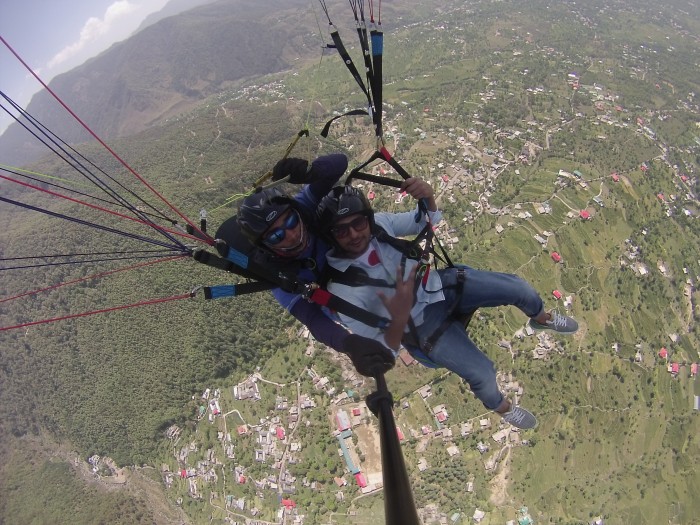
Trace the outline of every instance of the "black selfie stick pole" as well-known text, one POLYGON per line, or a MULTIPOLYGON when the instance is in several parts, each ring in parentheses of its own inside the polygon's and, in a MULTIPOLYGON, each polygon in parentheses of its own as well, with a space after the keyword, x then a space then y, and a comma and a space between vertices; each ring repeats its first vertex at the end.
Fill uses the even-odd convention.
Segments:
POLYGON ((378 417, 379 421, 385 506, 385 525, 420 525, 405 464, 398 437, 392 409, 393 401, 391 394, 388 390, 384 374, 380 374, 375 377, 377 390, 367 397, 366 402, 371 411, 378 417))

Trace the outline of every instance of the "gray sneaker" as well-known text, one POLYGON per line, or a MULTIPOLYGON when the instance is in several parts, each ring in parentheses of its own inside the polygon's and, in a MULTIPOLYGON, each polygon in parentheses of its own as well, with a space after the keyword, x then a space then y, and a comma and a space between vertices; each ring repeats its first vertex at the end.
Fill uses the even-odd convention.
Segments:
POLYGON ((530 412, 528 410, 516 405, 512 405, 510 410, 502 414, 501 415, 504 421, 520 429, 529 429, 537 427, 537 418, 530 412))
POLYGON ((536 330, 552 330, 562 334, 574 334, 578 329, 578 323, 571 317, 562 314, 552 309, 549 313, 551 317, 545 324, 541 324, 532 319, 530 319, 528 323, 530 327, 536 330))

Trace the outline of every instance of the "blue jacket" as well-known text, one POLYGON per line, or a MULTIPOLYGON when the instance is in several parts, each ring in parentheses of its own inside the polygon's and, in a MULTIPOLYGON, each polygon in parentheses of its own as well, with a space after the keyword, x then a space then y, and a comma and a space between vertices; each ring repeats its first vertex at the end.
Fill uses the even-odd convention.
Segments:
MULTIPOLYGON (((277 301, 297 319, 308 328, 312 335, 320 342, 338 351, 343 351, 343 341, 348 334, 347 330, 330 318, 328 313, 319 305, 303 299, 301 295, 292 293, 276 288, 272 292, 277 301)), ((315 217, 316 209, 321 199, 330 192, 344 173, 348 165, 347 157, 343 154, 330 154, 316 159, 311 163, 314 171, 323 175, 320 179, 304 187, 294 198, 300 208, 304 211, 306 216, 315 217)), ((309 244, 306 250, 294 260, 313 260, 316 266, 315 270, 301 268, 296 275, 301 282, 317 282, 320 275, 326 265, 326 254, 330 248, 324 241, 315 235, 307 225, 307 230, 309 234, 309 244)), ((278 262, 284 261, 279 257, 278 262)))

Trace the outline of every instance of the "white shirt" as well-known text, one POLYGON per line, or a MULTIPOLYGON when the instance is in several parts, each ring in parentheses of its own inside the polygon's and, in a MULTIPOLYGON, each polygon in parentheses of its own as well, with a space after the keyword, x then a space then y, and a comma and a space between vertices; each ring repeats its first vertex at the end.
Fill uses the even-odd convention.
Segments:
MULTIPOLYGON (((402 253, 389 244, 380 242, 376 238, 372 238, 368 250, 358 258, 341 258, 334 255, 335 250, 331 250, 327 256, 327 264, 341 272, 352 266, 363 269, 370 278, 386 280, 390 285, 395 285, 397 270, 401 263, 402 253), (374 249, 379 257, 379 264, 369 265, 369 255, 374 249)), ((395 292, 394 288, 367 285, 359 286, 349 286, 331 280, 327 286, 329 292, 357 306, 382 317, 389 318, 389 314, 376 292, 382 291, 389 299, 395 292)), ((375 213, 375 222, 394 238, 418 234, 426 224, 424 215, 419 223, 415 223, 415 212, 394 213, 375 213)), ((423 313, 426 306, 445 299, 442 289, 442 283, 438 273, 431 268, 424 285, 419 286, 416 297, 416 302, 411 311, 411 317, 416 325, 420 325, 424 320, 423 313)), ((379 328, 368 326, 343 314, 339 314, 341 320, 353 333, 380 341, 385 344, 383 333, 379 328)), ((406 259, 404 279, 417 264, 418 260, 406 259)), ((436 224, 441 218, 441 212, 429 212, 431 223, 436 224)))

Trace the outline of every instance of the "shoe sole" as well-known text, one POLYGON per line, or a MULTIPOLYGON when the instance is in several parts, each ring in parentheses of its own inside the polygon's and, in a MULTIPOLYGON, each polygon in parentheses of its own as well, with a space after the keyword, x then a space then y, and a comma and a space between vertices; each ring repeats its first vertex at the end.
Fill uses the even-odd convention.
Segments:
POLYGON ((528 324, 528 326, 534 330, 541 331, 552 331, 552 332, 564 335, 571 335, 577 332, 578 328, 576 330, 572 331, 559 331, 553 328, 548 327, 544 326, 533 326, 532 324, 528 324))

